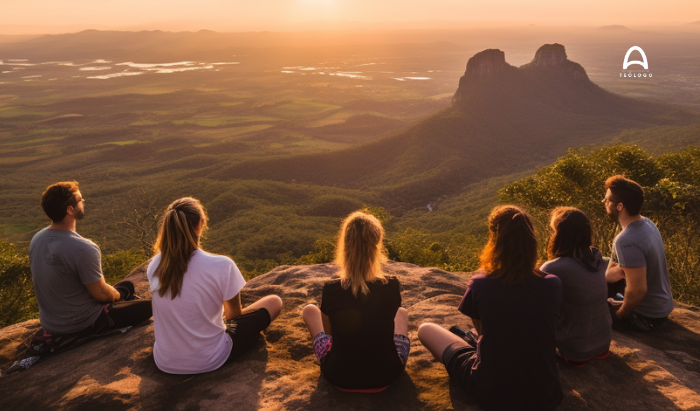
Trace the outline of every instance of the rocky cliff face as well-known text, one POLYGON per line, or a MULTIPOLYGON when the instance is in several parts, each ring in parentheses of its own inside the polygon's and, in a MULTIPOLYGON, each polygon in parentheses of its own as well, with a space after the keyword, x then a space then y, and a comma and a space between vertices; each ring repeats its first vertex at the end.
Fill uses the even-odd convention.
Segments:
POLYGON ((556 43, 554 44, 546 44, 538 49, 532 62, 533 65, 544 68, 555 68, 560 66, 564 63, 568 61, 564 46, 556 43))
POLYGON ((465 77, 470 81, 477 81, 481 79, 493 78, 505 72, 514 67, 505 62, 505 54, 503 51, 496 49, 488 49, 474 55, 468 62, 465 77))
POLYGON ((598 88, 589 79, 583 67, 579 64, 568 60, 564 45, 554 43, 541 46, 536 52, 532 61, 518 68, 512 66, 505 61, 505 53, 497 49, 489 49, 476 54, 468 62, 465 74, 460 80, 459 87, 453 99, 453 105, 464 106, 475 100, 484 100, 484 94, 501 94, 507 98, 508 96, 521 98, 525 97, 534 98, 551 87, 555 88, 559 92, 573 91, 567 90, 573 83, 592 89, 598 88))
POLYGON ((558 76, 562 80, 566 82, 573 81, 592 84, 589 79, 583 67, 579 64, 568 60, 564 46, 560 44, 548 44, 544 45, 538 49, 533 60, 520 68, 524 69, 537 70, 545 72, 549 75, 554 74, 558 76))
MULTIPOLYGON (((454 384, 450 384, 443 366, 435 361, 417 339, 416 330, 421 322, 430 321, 446 326, 457 325, 466 328, 472 324, 456 310, 470 274, 449 272, 399 263, 388 263, 384 269, 401 280, 403 303, 409 309, 411 352, 406 373, 385 392, 377 394, 351 394, 338 391, 323 380, 300 311, 309 302, 319 303, 322 285, 336 274, 334 265, 283 266, 250 281, 243 290, 244 304, 273 292, 284 299, 284 310, 252 350, 235 362, 211 373, 196 375, 168 375, 157 370, 152 357, 153 325, 150 321, 124 334, 100 339, 50 358, 26 371, 0 377, 0 409, 5 410, 213 410, 445 410, 450 409, 477 410, 475 403, 454 384)), ((565 398, 559 410, 700 410, 700 309, 679 304, 671 315, 671 320, 653 335, 615 333, 610 358, 592 362, 582 370, 559 364, 565 398)), ((39 321, 33 320, 0 329, 0 366, 5 367, 23 339, 37 329, 39 321)), ((130 276, 142 294, 148 293, 143 265, 130 276)))

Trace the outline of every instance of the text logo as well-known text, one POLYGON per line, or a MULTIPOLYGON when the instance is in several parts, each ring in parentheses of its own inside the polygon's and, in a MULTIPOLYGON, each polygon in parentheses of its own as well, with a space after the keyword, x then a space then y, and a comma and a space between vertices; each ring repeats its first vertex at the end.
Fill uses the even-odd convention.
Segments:
POLYGON ((627 70, 630 65, 638 64, 642 66, 646 70, 648 70, 648 63, 646 55, 641 48, 637 46, 632 46, 627 52, 624 59, 623 66, 623 70, 627 70), (637 60, 633 61, 629 61, 630 54, 636 50, 641 54, 643 61, 639 61, 637 60))
POLYGON ((641 48, 637 46, 632 46, 626 53, 623 62, 623 72, 619 73, 621 78, 644 78, 648 77, 651 78, 652 74, 649 70, 649 66, 646 54, 641 48), (634 60, 630 61, 631 54, 636 51, 640 53, 643 60, 634 60), (636 65, 641 66, 643 70, 639 69, 635 70, 630 69, 630 66, 634 66, 636 65))

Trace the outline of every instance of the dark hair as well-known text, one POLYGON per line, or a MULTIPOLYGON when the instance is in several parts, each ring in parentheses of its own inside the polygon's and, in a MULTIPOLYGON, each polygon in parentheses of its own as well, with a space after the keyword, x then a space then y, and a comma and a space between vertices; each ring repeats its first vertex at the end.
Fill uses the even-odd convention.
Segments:
POLYGON ((503 283, 510 284, 518 284, 523 282, 529 274, 536 274, 535 268, 537 261, 537 241, 534 226, 531 218, 527 212, 520 208, 510 205, 495 207, 488 217, 489 239, 480 256, 481 268, 486 272, 488 277, 495 278, 500 278, 503 283))
POLYGON ((621 175, 616 175, 607 179, 605 183, 605 190, 610 189, 612 194, 611 199, 614 203, 622 203, 629 215, 634 216, 640 214, 642 206, 644 202, 644 191, 641 185, 632 180, 628 179, 621 175))
POLYGON ((589 218, 581 210, 570 207, 557 207, 552 211, 550 225, 552 232, 550 233, 547 252, 549 260, 561 257, 569 257, 579 262, 583 267, 592 272, 596 272, 598 269, 593 251, 591 250, 592 242, 592 231, 589 218))
POLYGON ((54 222, 61 222, 67 214, 67 207, 70 206, 77 207, 78 204, 74 194, 79 190, 77 181, 70 181, 68 182, 59 182, 48 186, 42 195, 41 202, 41 206, 48 217, 54 222))

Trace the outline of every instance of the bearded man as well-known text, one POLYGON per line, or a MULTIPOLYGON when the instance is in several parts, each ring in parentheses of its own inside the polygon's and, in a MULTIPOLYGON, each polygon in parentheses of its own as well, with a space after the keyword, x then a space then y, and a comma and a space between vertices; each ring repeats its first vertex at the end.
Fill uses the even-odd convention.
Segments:
POLYGON ((644 189, 637 183, 620 175, 611 177, 605 182, 606 194, 602 201, 610 218, 621 226, 621 231, 613 240, 611 260, 606 272, 606 278, 612 295, 623 294, 623 300, 609 298, 614 324, 641 331, 650 331, 665 321, 673 309, 674 305, 672 297, 663 241, 656 225, 650 220, 640 214, 644 200, 644 189))
POLYGON ((42 196, 41 205, 46 214, 52 221, 51 225, 35 234, 30 243, 30 264, 34 288, 39 307, 42 330, 51 335, 63 335, 75 333, 89 334, 103 332, 107 329, 128 327, 143 322, 152 316, 151 300, 125 301, 134 299, 134 285, 128 281, 122 281, 113 287, 106 283, 102 273, 100 249, 95 243, 77 233, 76 224, 85 214, 85 201, 76 181, 55 183, 46 188, 42 196))

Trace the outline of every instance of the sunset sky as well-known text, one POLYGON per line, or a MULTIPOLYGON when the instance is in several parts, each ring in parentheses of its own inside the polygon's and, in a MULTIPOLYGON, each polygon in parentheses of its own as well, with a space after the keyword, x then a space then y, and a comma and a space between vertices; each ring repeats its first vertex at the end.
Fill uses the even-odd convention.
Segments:
POLYGON ((233 0, 1 0, 0 32, 9 27, 26 26, 94 25, 115 28, 158 28, 160 22, 181 22, 201 28, 240 30, 268 30, 303 29, 301 22, 320 20, 343 20, 361 22, 444 20, 490 24, 593 25, 621 24, 626 25, 672 25, 700 21, 700 0, 622 0, 618 1, 594 0, 575 2, 556 0, 533 0, 529 1, 499 0, 488 1, 476 0, 233 0))

